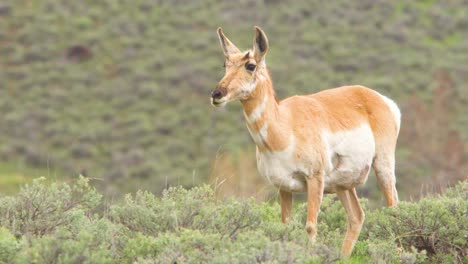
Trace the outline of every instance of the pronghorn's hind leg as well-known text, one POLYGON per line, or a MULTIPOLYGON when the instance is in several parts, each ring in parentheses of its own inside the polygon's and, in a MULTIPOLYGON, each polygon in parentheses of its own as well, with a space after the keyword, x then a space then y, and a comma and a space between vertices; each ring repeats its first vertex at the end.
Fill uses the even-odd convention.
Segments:
POLYGON ((359 236, 362 225, 364 221, 365 215, 360 205, 355 189, 354 188, 349 190, 342 190, 337 192, 337 195, 342 203, 346 211, 348 224, 347 228, 347 232, 344 240, 342 245, 341 254, 342 257, 349 257, 359 236))
POLYGON ((374 158, 373 167, 375 171, 377 178, 378 184, 380 189, 384 194, 386 201, 388 207, 396 207, 398 203, 398 194, 396 189, 395 164, 395 157, 394 152, 390 151, 386 152, 381 152, 376 153, 376 157, 374 158))

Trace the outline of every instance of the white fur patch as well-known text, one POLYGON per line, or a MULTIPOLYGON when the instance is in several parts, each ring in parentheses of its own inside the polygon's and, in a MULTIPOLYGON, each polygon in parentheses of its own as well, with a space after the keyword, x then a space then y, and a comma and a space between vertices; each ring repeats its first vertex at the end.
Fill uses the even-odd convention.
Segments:
POLYGON ((263 147, 264 147, 264 142, 266 141, 268 134, 268 123, 265 123, 260 129, 257 133, 251 130, 249 126, 247 124, 247 127, 251 136, 253 140, 258 146, 263 147))
POLYGON ((249 123, 252 123, 259 119, 265 111, 267 106, 268 101, 268 97, 266 96, 265 96, 261 104, 256 107, 249 116, 244 112, 246 119, 249 123))
POLYGON ((299 172, 304 170, 301 165, 294 161, 294 153, 296 146, 296 139, 292 134, 287 148, 281 151, 269 152, 259 152, 257 149, 257 164, 260 174, 267 179, 270 183, 279 188, 284 190, 298 192, 302 192, 306 190, 303 177, 297 177, 299 172))
POLYGON ((241 97, 245 98, 246 97, 252 92, 254 91, 257 86, 257 82, 255 81, 251 82, 245 82, 240 85, 239 90, 241 94, 241 97))
POLYGON ((266 141, 268 134, 268 123, 265 123, 260 130, 258 134, 260 138, 264 141, 266 141))
POLYGON ((327 154, 327 167, 325 171, 325 190, 332 191, 338 187, 340 188, 347 187, 352 188, 362 183, 367 179, 362 177, 362 172, 370 168, 375 152, 375 141, 372 130, 368 124, 364 124, 354 129, 334 133, 325 131, 322 135, 326 148, 327 154))

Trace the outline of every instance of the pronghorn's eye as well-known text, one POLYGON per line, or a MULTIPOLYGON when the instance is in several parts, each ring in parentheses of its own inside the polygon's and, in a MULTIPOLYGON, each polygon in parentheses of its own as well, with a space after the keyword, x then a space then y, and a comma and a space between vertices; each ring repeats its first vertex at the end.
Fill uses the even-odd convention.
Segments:
POLYGON ((247 63, 245 66, 246 69, 250 71, 254 71, 256 67, 256 65, 251 63, 247 63))

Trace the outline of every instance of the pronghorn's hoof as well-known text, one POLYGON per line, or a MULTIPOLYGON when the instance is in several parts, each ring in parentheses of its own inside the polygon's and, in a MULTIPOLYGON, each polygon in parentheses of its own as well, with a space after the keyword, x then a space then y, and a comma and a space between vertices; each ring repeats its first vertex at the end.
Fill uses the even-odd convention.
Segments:
POLYGON ((315 244, 316 240, 316 233, 317 235, 316 227, 315 225, 309 222, 306 225, 306 230, 308 234, 310 244, 315 244))

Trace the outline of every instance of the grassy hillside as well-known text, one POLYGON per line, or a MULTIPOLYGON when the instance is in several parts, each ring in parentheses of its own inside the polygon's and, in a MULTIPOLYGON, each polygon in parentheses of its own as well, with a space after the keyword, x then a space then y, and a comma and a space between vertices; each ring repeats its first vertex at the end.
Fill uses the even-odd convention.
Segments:
MULTIPOLYGON (((181 188, 169 188, 160 199, 150 193, 141 191, 127 197, 119 203, 107 201, 82 178, 72 183, 45 185, 43 179, 37 179, 31 186, 26 186, 15 196, 0 196, 0 262, 5 263, 198 263, 393 263, 466 263, 468 259, 468 182, 461 183, 441 196, 427 197, 416 203, 402 202, 397 209, 370 210, 366 208, 366 220, 352 257, 347 261, 339 261, 339 248, 345 233, 346 219, 343 207, 329 196, 325 196, 318 222, 318 240, 314 246, 309 243, 305 228, 306 206, 302 203, 296 204, 291 222, 288 226, 280 223, 278 202, 258 203, 253 200, 215 199, 213 189, 208 186, 196 187, 189 190, 181 188)), ((366 199, 360 202, 366 205, 366 199)))
MULTIPOLYGON (((120 1, 6 0, 0 6, 0 159, 5 165, 20 164, 43 171, 61 171, 60 175, 76 176, 80 173, 99 179, 105 193, 112 194, 144 188, 159 193, 168 185, 182 184, 188 186, 207 180, 220 154, 227 156, 229 172, 214 171, 218 174, 237 175, 242 171, 250 179, 256 175, 255 167, 242 168, 246 159, 254 161, 254 150, 243 121, 239 105, 235 104, 217 112, 209 106, 208 95, 222 75, 222 56, 214 30, 221 25, 229 37, 242 48, 250 48, 253 36, 252 25, 260 25, 267 33, 272 47, 267 58, 279 97, 302 93, 311 93, 327 88, 348 84, 362 84, 373 88, 395 99, 402 108, 404 119, 398 151, 397 171, 401 193, 405 197, 419 195, 423 184, 438 186, 466 177, 467 121, 468 85, 468 18, 464 1, 360 1, 354 4, 346 1, 295 1, 294 5, 276 1, 159 1, 125 0, 120 1)), ((376 185, 371 183, 363 192, 369 193, 376 185)), ((6 191, 10 185, 2 185, 0 191, 6 191)))

